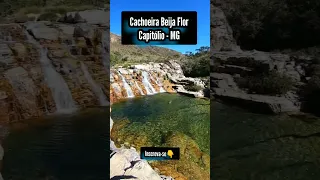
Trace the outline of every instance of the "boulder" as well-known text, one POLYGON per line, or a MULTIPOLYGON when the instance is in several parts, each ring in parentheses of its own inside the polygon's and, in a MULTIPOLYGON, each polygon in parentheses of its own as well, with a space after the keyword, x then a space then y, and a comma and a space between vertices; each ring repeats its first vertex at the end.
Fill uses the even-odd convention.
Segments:
POLYGON ((49 27, 47 23, 46 25, 46 22, 29 22, 25 24, 26 28, 29 32, 31 32, 35 39, 40 40, 40 39, 49 40, 57 41, 59 38, 59 31, 55 28, 49 27))
POLYGON ((170 177, 162 176, 158 175, 156 171, 154 171, 150 165, 145 160, 141 160, 137 151, 133 148, 128 149, 120 148, 115 151, 115 154, 112 155, 110 159, 110 166, 112 167, 110 170, 110 178, 113 179, 122 179, 120 178, 126 179, 153 180, 173 179, 170 177))
POLYGON ((22 56, 26 55, 27 51, 27 50, 24 44, 20 43, 15 43, 11 45, 11 48, 16 56, 18 56, 22 57, 22 56))

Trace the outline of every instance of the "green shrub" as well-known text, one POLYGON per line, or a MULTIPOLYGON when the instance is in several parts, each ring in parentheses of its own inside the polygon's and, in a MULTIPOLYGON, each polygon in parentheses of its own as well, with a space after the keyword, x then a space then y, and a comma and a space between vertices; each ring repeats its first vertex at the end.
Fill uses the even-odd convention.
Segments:
POLYGON ((49 7, 51 8, 46 8, 46 12, 55 13, 62 14, 63 16, 66 12, 67 14, 67 9, 64 7, 49 7))
POLYGON ((288 48, 304 48, 314 46, 320 44, 320 38, 318 35, 320 31, 320 1, 316 0, 304 1, 290 0, 286 1, 272 0, 227 0, 219 2, 226 15, 238 44, 244 49, 251 49, 264 50, 266 51, 278 49, 282 50, 288 48))
POLYGON ((39 21, 56 21, 58 17, 55 13, 48 12, 46 13, 41 14, 38 18, 39 21))
POLYGON ((25 14, 37 14, 41 13, 41 8, 34 6, 29 7, 24 8, 24 10, 23 10, 25 14))
POLYGON ((186 59, 184 59, 181 65, 183 71, 185 76, 190 77, 204 77, 209 76, 210 72, 210 48, 208 47, 200 47, 202 48, 198 49, 196 53, 194 53, 190 52, 186 54, 186 59))
POLYGON ((250 77, 237 79, 237 82, 240 88, 244 88, 248 90, 249 93, 263 94, 268 95, 281 95, 286 93, 290 90, 291 90, 293 86, 293 82, 292 79, 284 74, 279 73, 275 71, 271 71, 271 72, 256 76, 252 76, 250 77))
POLYGON ((185 88, 185 89, 189 91, 192 91, 197 92, 203 89, 202 87, 195 85, 187 85, 183 87, 185 88))

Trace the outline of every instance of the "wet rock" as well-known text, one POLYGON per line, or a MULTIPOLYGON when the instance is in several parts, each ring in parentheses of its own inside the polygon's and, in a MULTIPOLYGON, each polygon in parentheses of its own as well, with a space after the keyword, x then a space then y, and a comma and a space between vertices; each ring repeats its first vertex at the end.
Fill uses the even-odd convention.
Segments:
POLYGON ((40 40, 40 39, 47 40, 52 40, 57 41, 59 38, 59 31, 55 28, 50 27, 44 22, 28 22, 26 25, 27 30, 30 32, 31 32, 35 39, 40 40))
POLYGON ((214 96, 231 103, 236 104, 247 107, 251 110, 262 113, 274 113, 293 112, 297 112, 300 110, 298 106, 295 105, 295 103, 284 97, 280 97, 263 95, 251 94, 247 94, 243 92, 234 90, 233 89, 213 88, 214 92, 214 96))
POLYGON ((9 70, 5 72, 5 76, 11 85, 13 89, 13 91, 16 97, 19 97, 18 100, 21 105, 22 110, 21 115, 25 118, 23 119, 27 119, 33 116, 38 116, 39 114, 37 104, 37 97, 36 97, 38 93, 37 89, 33 81, 29 76, 28 78, 28 73, 24 68, 20 67, 16 67, 9 70))
POLYGON ((71 36, 72 37, 74 33, 75 29, 75 27, 71 25, 61 24, 57 25, 58 27, 64 35, 69 36, 71 36))
POLYGON ((152 167, 159 169, 160 172, 165 175, 169 175, 173 178, 177 180, 183 180, 192 179, 197 180, 206 179, 210 179, 210 157, 206 153, 202 152, 196 142, 191 138, 181 133, 173 133, 168 135, 165 139, 165 145, 169 147, 179 147, 181 154, 179 161, 171 161, 167 162, 161 161, 156 161, 151 163, 152 167))
POLYGON ((22 56, 26 55, 27 51, 27 50, 24 44, 20 43, 15 43, 11 45, 11 49, 12 49, 15 56, 22 56))
POLYGON ((2 65, 7 65, 14 62, 13 55, 12 51, 11 50, 8 46, 7 44, 0 44, 0 67, 2 63, 2 65))

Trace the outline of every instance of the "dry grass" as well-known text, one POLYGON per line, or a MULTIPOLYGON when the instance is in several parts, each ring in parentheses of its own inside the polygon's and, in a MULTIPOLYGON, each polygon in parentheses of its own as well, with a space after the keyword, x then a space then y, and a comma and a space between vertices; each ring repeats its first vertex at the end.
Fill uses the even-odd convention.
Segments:
POLYGON ((120 65, 124 66, 132 64, 140 63, 153 62, 163 62, 171 59, 180 60, 184 58, 184 55, 176 51, 166 48, 159 47, 155 46, 149 46, 141 47, 134 45, 122 45, 120 36, 111 33, 111 42, 110 46, 111 52, 111 64, 114 65, 120 65))

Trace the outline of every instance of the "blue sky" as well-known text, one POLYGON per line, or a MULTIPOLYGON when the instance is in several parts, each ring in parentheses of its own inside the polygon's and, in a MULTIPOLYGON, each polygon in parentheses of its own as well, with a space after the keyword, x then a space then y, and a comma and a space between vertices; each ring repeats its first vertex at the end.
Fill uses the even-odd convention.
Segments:
POLYGON ((198 45, 172 45, 160 46, 172 49, 184 53, 188 51, 194 52, 198 48, 202 46, 210 46, 210 0, 196 0, 198 1, 190 0, 162 0, 158 1, 152 0, 110 0, 110 28, 111 32, 121 36, 121 12, 124 11, 197 11, 198 21, 198 45))

